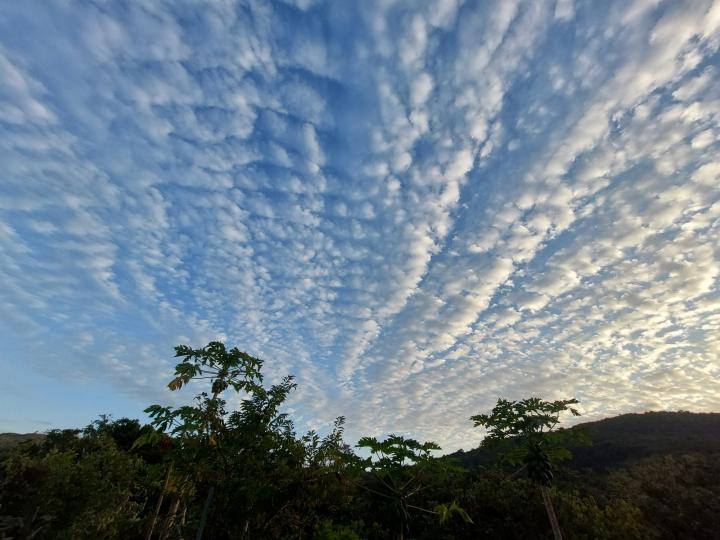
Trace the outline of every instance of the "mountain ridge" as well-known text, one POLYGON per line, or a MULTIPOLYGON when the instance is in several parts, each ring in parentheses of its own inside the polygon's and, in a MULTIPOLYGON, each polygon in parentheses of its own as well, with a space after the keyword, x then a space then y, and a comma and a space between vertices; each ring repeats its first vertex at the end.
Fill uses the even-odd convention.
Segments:
MULTIPOLYGON (((581 430, 589 436, 591 444, 587 446, 575 445, 570 446, 574 458, 565 464, 572 468, 589 468, 600 470, 623 466, 654 455, 676 455, 692 453, 701 453, 705 454, 720 453, 720 413, 696 413, 685 411, 668 412, 664 411, 651 411, 643 413, 628 413, 600 420, 577 424, 566 429, 571 430, 581 430)), ((460 465, 469 468, 492 465, 499 457, 496 451, 481 447, 470 450, 462 450, 449 454, 460 465)))

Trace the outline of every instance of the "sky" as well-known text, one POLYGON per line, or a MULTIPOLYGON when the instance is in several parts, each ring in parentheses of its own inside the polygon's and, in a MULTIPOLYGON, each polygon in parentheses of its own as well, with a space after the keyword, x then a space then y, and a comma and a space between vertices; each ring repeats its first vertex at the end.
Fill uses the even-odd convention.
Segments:
POLYGON ((337 415, 347 416, 347 439, 395 432, 440 443, 446 450, 475 446, 482 437, 467 418, 490 409, 498 398, 577 398, 585 420, 645 410, 720 411, 720 2, 709 1, 333 1, 162 1, 24 0, 0 4, 0 431, 31 431, 84 425, 101 413, 138 417, 150 403, 182 403, 192 395, 165 389, 173 370, 175 344, 202 346, 216 338, 264 359, 269 383, 292 373, 300 386, 287 405, 299 429, 326 429, 337 415))

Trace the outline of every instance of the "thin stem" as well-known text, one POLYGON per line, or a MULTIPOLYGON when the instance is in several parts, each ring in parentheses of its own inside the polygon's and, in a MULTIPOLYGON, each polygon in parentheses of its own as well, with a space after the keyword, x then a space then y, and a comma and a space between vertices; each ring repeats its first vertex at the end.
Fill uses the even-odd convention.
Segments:
POLYGON ((156 505, 152 518, 150 522, 146 531, 145 540, 150 540, 154 531, 163 501, 166 490, 167 491, 172 470, 173 466, 173 462, 170 463, 166 472, 164 484, 156 505))
POLYGON ((554 540, 562 540, 562 534, 560 529, 558 520, 556 515, 554 509, 550 495, 549 488, 542 486, 541 489, 543 500, 553 532, 554 540))
POLYGON ((210 506, 214 493, 214 486, 211 486, 209 490, 204 504, 200 523, 197 532, 196 536, 196 540, 202 540, 204 530, 209 512, 210 506))
POLYGON ((362 489, 363 489, 369 492, 389 499, 394 500, 397 498, 384 493, 383 493, 358 483, 357 485, 362 489))
POLYGON ((439 512, 434 511, 415 506, 414 505, 406 504, 407 507, 427 513, 435 515, 439 515, 439 512))

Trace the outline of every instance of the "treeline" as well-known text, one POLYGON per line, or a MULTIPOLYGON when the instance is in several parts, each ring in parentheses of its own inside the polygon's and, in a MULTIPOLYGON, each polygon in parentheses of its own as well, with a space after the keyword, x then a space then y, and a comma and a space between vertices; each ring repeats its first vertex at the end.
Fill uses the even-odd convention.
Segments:
POLYGON ((720 538, 720 454, 654 456, 608 472, 565 468, 557 465, 570 457, 568 449, 583 441, 580 432, 557 427, 563 413, 575 414, 573 400, 548 402, 533 398, 515 402, 500 400, 492 411, 472 417, 474 424, 489 431, 484 443, 500 458, 496 464, 462 468, 451 458, 435 458, 439 446, 394 435, 382 440, 364 436, 355 449, 343 442, 343 418, 338 418, 329 435, 299 434, 281 407, 296 385, 291 377, 269 387, 263 384, 261 360, 215 341, 202 349, 175 348, 180 361, 169 387, 175 391, 192 382, 208 385, 190 405, 176 408, 149 406, 150 426, 136 420, 102 417, 82 430, 53 430, 43 438, 2 449, 0 471, 0 538, 245 539, 378 539, 551 538, 561 536, 571 539, 720 538), (228 411, 222 395, 228 389, 246 396, 238 410, 228 411))

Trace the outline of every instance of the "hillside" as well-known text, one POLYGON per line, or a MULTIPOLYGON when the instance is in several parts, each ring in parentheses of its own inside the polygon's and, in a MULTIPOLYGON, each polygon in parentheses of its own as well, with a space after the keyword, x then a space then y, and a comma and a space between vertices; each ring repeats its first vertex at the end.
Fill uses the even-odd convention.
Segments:
MULTIPOLYGON (((596 470, 603 470, 629 464, 641 459, 656 455, 676 455, 690 453, 701 453, 705 454, 720 453, 720 413, 660 412, 649 412, 640 414, 626 414, 598 421, 579 424, 570 429, 576 430, 581 429, 589 436, 592 442, 591 446, 578 446, 573 448, 573 460, 567 464, 574 468, 592 468, 596 470)), ((472 468, 481 465, 486 466, 494 462, 496 458, 494 452, 481 448, 468 451, 461 451, 451 454, 461 465, 472 468)))
POLYGON ((0 433, 0 449, 14 446, 24 441, 39 441, 43 439, 46 435, 39 433, 28 433, 24 434, 12 433, 0 433))

